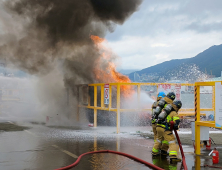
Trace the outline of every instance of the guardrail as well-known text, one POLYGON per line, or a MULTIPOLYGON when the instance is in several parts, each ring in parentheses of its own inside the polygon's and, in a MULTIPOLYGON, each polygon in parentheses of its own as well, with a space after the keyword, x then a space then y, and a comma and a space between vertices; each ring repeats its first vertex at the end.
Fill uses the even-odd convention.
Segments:
POLYGON ((200 144, 200 126, 203 126, 217 128, 222 129, 222 127, 220 127, 216 126, 216 117, 215 102, 216 104, 215 97, 216 99, 215 92, 216 92, 215 87, 216 83, 218 83, 222 84, 222 82, 220 81, 216 81, 212 82, 196 82, 195 85, 195 153, 199 155, 200 153, 201 155, 200 144), (201 112, 200 105, 200 87, 202 86, 212 86, 213 88, 213 95, 212 99, 213 103, 214 119, 213 121, 201 121, 200 118, 200 110, 201 112))
MULTIPOLYGON (((140 106, 141 100, 140 102, 141 87, 144 86, 156 86, 157 92, 158 90, 158 85, 161 84, 169 84, 173 86, 178 85, 177 83, 109 83, 109 91, 108 89, 110 99, 108 104, 104 104, 104 87, 106 83, 99 83, 95 84, 84 84, 76 86, 77 88, 78 107, 77 110, 77 120, 79 120, 79 108, 84 108, 93 109, 94 111, 94 127, 97 127, 97 110, 101 110, 110 111, 116 112, 116 125, 117 129, 116 132, 119 133, 120 131, 120 113, 123 112, 142 112, 151 111, 151 108, 145 108, 141 109, 140 106), (123 86, 136 86, 135 91, 137 94, 137 107, 132 109, 127 109, 121 108, 120 102, 121 100, 121 92, 123 86), (93 96, 89 94, 89 88, 93 88, 93 96), (100 103, 97 103, 98 95, 98 90, 100 93, 100 103), (93 103, 91 106, 90 102, 92 96, 93 98, 93 103), (112 100, 115 96, 115 103, 111 103, 113 102, 112 100), (115 92, 113 96, 113 94, 114 90, 115 92), (79 94, 82 93, 81 95, 79 94), (81 97, 82 99, 79 98, 81 97)), ((183 108, 180 110, 181 116, 186 116, 186 112, 188 116, 195 116, 195 108, 183 108)), ((214 98, 211 99, 213 99, 212 103, 212 108, 199 108, 199 111, 214 111, 214 98)), ((181 86, 194 86, 194 84, 182 83, 181 86)), ((201 113, 203 116, 204 114, 201 113)))

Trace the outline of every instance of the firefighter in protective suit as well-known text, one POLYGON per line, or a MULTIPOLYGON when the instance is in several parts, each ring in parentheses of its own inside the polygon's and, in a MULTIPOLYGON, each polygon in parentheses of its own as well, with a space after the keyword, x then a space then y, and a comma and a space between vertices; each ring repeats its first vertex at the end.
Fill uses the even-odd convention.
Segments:
MULTIPOLYGON (((154 102, 152 106, 152 116, 151 114, 152 118, 155 110, 158 105, 158 101, 166 96, 164 92, 159 92, 157 97, 157 101, 154 102)), ((151 121, 152 123, 152 127, 154 135, 154 143, 156 140, 157 135, 156 126, 156 119, 153 118, 151 121)))
POLYGON ((177 146, 175 142, 175 138, 172 132, 172 130, 174 129, 170 129, 170 122, 173 121, 174 123, 174 124, 173 128, 176 130, 178 130, 179 125, 180 121, 178 113, 179 109, 183 106, 182 105, 181 101, 177 100, 172 103, 173 104, 168 104, 162 111, 159 115, 158 117, 157 124, 157 129, 156 127, 157 133, 157 139, 155 143, 152 151, 152 155, 157 155, 159 152, 160 147, 161 149, 161 143, 160 141, 164 140, 168 142, 169 144, 169 151, 170 163, 182 161, 180 160, 182 159, 177 158, 177 146))
MULTIPOLYGON (((171 93, 168 93, 166 97, 163 98, 158 101, 158 105, 153 113, 152 118, 152 126, 154 123, 155 130, 157 135, 157 128, 156 130, 157 124, 157 120, 159 115, 164 107, 165 107, 169 104, 172 104, 174 99, 175 99, 175 93, 173 92, 169 92, 171 93)), ((167 152, 169 147, 169 143, 165 140, 160 140, 162 141, 157 140, 157 136, 156 135, 155 143, 156 141, 160 142, 161 146, 160 151, 161 155, 166 156, 167 156, 167 152)), ((159 154, 159 149, 158 151, 155 155, 159 154)))

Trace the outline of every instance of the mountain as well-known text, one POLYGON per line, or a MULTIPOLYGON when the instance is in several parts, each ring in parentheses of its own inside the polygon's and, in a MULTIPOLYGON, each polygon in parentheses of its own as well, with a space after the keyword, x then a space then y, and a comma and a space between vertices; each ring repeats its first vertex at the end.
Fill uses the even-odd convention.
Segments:
MULTIPOLYGON (((190 58, 182 59, 177 59, 168 61, 149 67, 136 72, 139 76, 144 75, 149 75, 157 78, 153 80, 156 81, 161 77, 162 77, 166 80, 168 80, 174 77, 178 79, 183 78, 183 80, 188 79, 185 81, 189 81, 192 77, 193 76, 193 79, 197 78, 202 73, 212 74, 213 75, 217 77, 221 76, 222 66, 222 44, 220 45, 215 45, 200 53, 194 57, 190 58)), ((130 80, 134 80, 134 75, 135 71, 129 75, 130 80)))
POLYGON ((137 69, 122 69, 117 72, 119 72, 125 75, 128 75, 133 72, 140 71, 137 69))

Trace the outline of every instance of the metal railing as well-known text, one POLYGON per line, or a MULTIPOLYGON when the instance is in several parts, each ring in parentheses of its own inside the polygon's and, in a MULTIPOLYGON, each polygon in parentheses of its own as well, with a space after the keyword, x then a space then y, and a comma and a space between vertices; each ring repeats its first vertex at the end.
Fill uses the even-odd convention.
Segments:
POLYGON ((216 81, 214 82, 196 82, 195 85, 195 153, 199 155, 200 153, 201 155, 200 144, 200 126, 204 126, 209 127, 218 128, 222 129, 222 127, 216 127, 216 120, 215 103, 215 85, 216 81), (214 120, 212 121, 201 121, 200 116, 200 110, 201 112, 200 105, 200 87, 202 86, 212 86, 213 90, 212 97, 213 108, 214 114, 214 120))
MULTIPOLYGON (((175 83, 109 83, 109 97, 111 100, 109 100, 109 104, 104 104, 104 85, 107 83, 98 83, 96 84, 88 84, 78 85, 77 88, 77 93, 78 99, 80 98, 80 89, 83 88, 87 89, 87 94, 84 100, 85 106, 79 99, 78 101, 77 116, 77 120, 79 120, 79 108, 84 108, 93 109, 94 111, 94 127, 97 127, 97 110, 103 110, 116 112, 116 128, 117 128, 116 132, 119 133, 120 131, 120 113, 123 112, 133 112, 138 111, 142 112, 147 111, 151 111, 151 108, 145 108, 141 109, 140 106, 141 100, 140 102, 141 86, 156 86, 156 91, 158 91, 158 85, 161 84, 169 84, 173 86, 179 84, 175 83), (121 108, 120 102, 121 98, 121 87, 123 86, 136 86, 137 98, 137 107, 132 109, 127 109, 121 108), (91 103, 90 101, 92 96, 89 95, 89 88, 92 87, 93 89, 93 105, 89 104, 91 103), (100 103, 97 103, 98 95, 98 86, 100 89, 101 96, 100 103), (112 93, 114 86, 115 88, 115 93, 113 96, 113 91, 112 93), (112 101, 113 97, 115 97, 115 103, 111 103, 114 101, 112 101)), ((186 112, 188 116, 195 116, 194 108, 183 108, 181 109, 180 110, 181 116, 186 116, 186 112)), ((199 111, 213 111, 214 109, 214 105, 213 103, 212 108, 199 108, 199 111)), ((179 85, 184 86, 194 86, 194 84, 182 83, 179 85)))

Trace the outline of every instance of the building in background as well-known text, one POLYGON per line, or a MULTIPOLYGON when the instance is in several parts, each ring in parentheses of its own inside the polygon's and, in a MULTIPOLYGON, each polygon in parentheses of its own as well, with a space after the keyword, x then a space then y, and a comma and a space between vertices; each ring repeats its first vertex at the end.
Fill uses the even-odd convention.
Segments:
POLYGON ((138 73, 136 71, 134 74, 134 82, 140 82, 140 77, 138 73))

